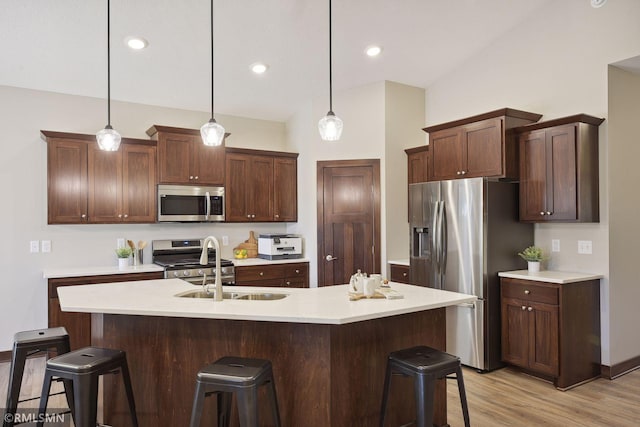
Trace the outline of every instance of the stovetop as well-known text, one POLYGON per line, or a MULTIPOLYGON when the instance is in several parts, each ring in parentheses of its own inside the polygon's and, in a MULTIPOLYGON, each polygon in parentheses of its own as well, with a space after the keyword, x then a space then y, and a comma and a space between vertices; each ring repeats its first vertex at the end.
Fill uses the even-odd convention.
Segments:
MULTIPOLYGON (((164 260, 154 260, 153 263, 169 269, 175 268, 176 269, 191 269, 207 267, 208 268, 215 268, 215 254, 212 261, 211 255, 209 255, 209 263, 203 266, 199 263, 199 259, 194 259, 164 260)), ((221 259, 221 266, 224 267, 233 266, 233 262, 225 259, 221 259)))
MULTIPOLYGON (((215 262, 216 250, 210 247, 208 249, 208 256, 209 262, 205 267, 199 263, 204 239, 178 239, 176 240, 156 240, 152 241, 152 247, 153 263, 165 267, 165 269, 192 269, 211 268, 215 268, 215 262)), ((234 266, 231 260, 221 259, 221 267, 227 267, 234 266)))

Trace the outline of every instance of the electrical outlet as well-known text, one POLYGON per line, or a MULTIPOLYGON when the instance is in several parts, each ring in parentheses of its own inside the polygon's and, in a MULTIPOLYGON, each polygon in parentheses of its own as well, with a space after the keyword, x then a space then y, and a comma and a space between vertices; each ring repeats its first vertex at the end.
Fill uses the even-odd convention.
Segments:
POLYGON ((222 236, 222 242, 223 246, 228 246, 229 244, 229 240, 228 236, 222 236))
POLYGON ((41 251, 44 253, 50 253, 51 251, 51 241, 49 240, 43 240, 41 243, 41 251))
POLYGON ((33 253, 38 253, 39 251, 39 241, 37 240, 35 241, 30 241, 30 252, 33 253))
POLYGON ((585 241, 579 240, 578 243, 578 254, 592 254, 592 241, 585 241))
POLYGON ((118 249, 126 247, 125 246, 125 239, 123 238, 118 238, 117 241, 117 247, 118 249))
POLYGON ((558 239, 552 239, 552 252, 560 252, 560 240, 558 239))

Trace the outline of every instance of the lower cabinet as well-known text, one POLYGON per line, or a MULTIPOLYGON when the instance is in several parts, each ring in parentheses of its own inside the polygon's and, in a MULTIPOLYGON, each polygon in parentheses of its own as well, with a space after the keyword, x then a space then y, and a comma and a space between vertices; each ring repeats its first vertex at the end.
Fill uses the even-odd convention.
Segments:
POLYGON ((57 327, 62 326, 66 328, 70 338, 71 349, 73 350, 91 345, 91 313, 62 312, 57 291, 58 287, 68 286, 144 280, 162 279, 165 273, 161 271, 159 272, 139 273, 109 275, 55 278, 48 279, 48 327, 57 327))
POLYGON ((410 267, 405 265, 399 264, 390 264, 390 280, 393 282, 403 283, 407 284, 411 284, 410 279, 410 267))
POLYGON ((239 266, 235 267, 235 273, 236 285, 241 286, 262 286, 304 288, 309 288, 309 262, 303 262, 301 263, 289 263, 249 266, 239 266))
POLYGON ((561 284, 506 278, 501 278, 502 350, 502 358, 504 362, 522 368, 530 373, 553 381, 555 386, 561 389, 565 389, 600 375, 600 323, 599 280, 593 280, 561 284))

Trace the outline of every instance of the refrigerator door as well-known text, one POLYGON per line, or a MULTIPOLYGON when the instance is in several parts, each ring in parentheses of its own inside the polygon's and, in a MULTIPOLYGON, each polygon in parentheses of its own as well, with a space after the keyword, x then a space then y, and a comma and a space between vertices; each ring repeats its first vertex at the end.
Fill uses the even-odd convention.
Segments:
POLYGON ((440 192, 440 188, 439 183, 432 183, 410 184, 410 199, 409 203, 410 213, 410 274, 412 283, 416 285, 432 287, 435 281, 434 276, 436 272, 434 268, 434 258, 435 254, 434 241, 433 224, 435 217, 435 210, 439 202, 440 192))
POLYGON ((447 338, 446 351, 461 358, 461 364, 483 370, 486 369, 484 354, 484 330, 485 300, 477 300, 476 302, 468 304, 463 304, 447 308, 447 338))

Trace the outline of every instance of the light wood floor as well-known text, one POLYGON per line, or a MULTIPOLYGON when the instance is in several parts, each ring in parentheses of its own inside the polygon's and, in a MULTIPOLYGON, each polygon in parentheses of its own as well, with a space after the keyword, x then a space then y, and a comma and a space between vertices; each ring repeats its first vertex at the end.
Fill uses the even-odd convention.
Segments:
MULTIPOLYGON (((599 379, 565 392, 556 390, 551 384, 518 372, 509 367, 486 374, 481 374, 469 369, 463 370, 472 427, 519 426, 552 426, 565 427, 610 426, 633 427, 640 426, 640 369, 614 380, 599 379)), ((40 357, 27 360, 21 394, 21 399, 40 395, 44 371, 44 358, 40 357)), ((464 426, 455 381, 449 381, 448 390, 448 416, 451 427, 464 426)), ((0 405, 4 406, 9 375, 9 363, 0 363, 0 405)), ((52 397, 49 407, 65 407, 64 395, 52 397)), ((38 407, 38 400, 21 404, 21 407, 38 407)), ((61 390, 61 384, 54 386, 61 390)))

